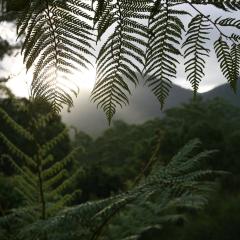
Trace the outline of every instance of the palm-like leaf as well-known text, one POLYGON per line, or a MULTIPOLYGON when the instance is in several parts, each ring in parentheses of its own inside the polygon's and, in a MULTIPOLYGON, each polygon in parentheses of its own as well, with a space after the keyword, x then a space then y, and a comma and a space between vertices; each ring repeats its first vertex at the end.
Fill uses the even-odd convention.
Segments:
POLYGON ((33 0, 23 12, 18 22, 18 29, 19 35, 25 33, 26 35, 23 45, 24 60, 28 70, 35 62, 32 86, 32 95, 34 98, 39 96, 45 100, 51 102, 54 111, 59 112, 63 104, 67 104, 70 108, 73 104, 72 98, 69 92, 69 88, 77 96, 77 90, 76 85, 69 83, 69 75, 76 69, 86 68, 90 63, 88 56, 93 55, 91 51, 92 47, 90 43, 92 40, 92 28, 87 22, 92 19, 90 13, 91 9, 88 4, 73 0, 66 1, 56 0, 33 0), (83 17, 79 18, 80 14, 83 17))
POLYGON ((98 19, 98 41, 105 31, 112 25, 116 25, 112 33, 104 43, 97 58, 97 82, 92 93, 92 99, 98 103, 98 106, 102 107, 109 121, 110 122, 116 110, 117 106, 120 106, 128 104, 128 95, 130 92, 128 81, 129 81, 136 85, 138 81, 138 78, 136 73, 141 71, 139 66, 143 66, 144 52, 142 49, 146 44, 144 40, 147 36, 145 26, 132 19, 133 18, 141 19, 148 18, 144 11, 148 6, 148 1, 141 1, 145 8, 139 8, 133 6, 131 10, 131 1, 123 1, 117 0, 116 3, 107 3, 100 5, 99 3, 97 10, 104 6, 101 17, 97 11, 96 17, 98 19))
MULTIPOLYGON (((223 74, 227 79, 230 84, 230 85, 235 92, 236 90, 237 84, 237 80, 238 80, 236 76, 236 71, 237 71, 235 63, 233 63, 233 57, 232 59, 230 48, 228 44, 221 37, 214 43, 216 53, 219 61, 220 62, 220 66, 222 70, 223 74)), ((235 49, 234 51, 232 54, 236 53, 235 49)))
MULTIPOLYGON (((187 30, 188 43, 185 43, 186 70, 195 94, 204 75, 205 59, 210 54, 205 44, 210 33, 209 24, 218 32, 220 39, 214 44, 220 64, 225 76, 235 90, 236 78, 238 74, 238 66, 239 52, 237 47, 240 37, 239 32, 239 19, 232 17, 214 19, 214 17, 205 15, 200 6, 205 5, 215 6, 218 10, 231 11, 239 11, 240 7, 239 0, 213 0, 209 1, 201 0, 150 0, 110 0, 27 0, 25 6, 18 20, 18 31, 19 35, 25 34, 25 40, 23 46, 24 60, 28 69, 33 67, 32 98, 42 98, 52 103, 53 110, 59 112, 64 104, 73 106, 72 93, 77 94, 77 88, 69 75, 88 66, 93 56, 92 45, 94 41, 101 46, 97 59, 97 79, 95 87, 92 93, 92 100, 105 111, 109 122, 118 108, 129 103, 130 85, 138 83, 138 74, 143 68, 146 79, 146 83, 153 91, 163 106, 172 84, 172 80, 176 77, 176 71, 182 47, 181 41, 185 24, 185 16, 190 14, 185 12, 185 5, 198 13, 190 18, 190 23, 187 30), (224 29, 234 27, 236 32, 229 36, 224 29), (232 50, 226 47, 231 42, 232 50)), ((2 0, 5 4, 7 0, 2 0)))
POLYGON ((145 73, 146 79, 146 83, 151 87, 153 92, 157 97, 160 102, 162 108, 171 88, 172 84, 171 80, 175 78, 177 73, 176 69, 178 63, 177 56, 181 54, 178 47, 175 45, 180 45, 180 41, 182 37, 182 31, 184 30, 184 26, 180 19, 179 20, 178 14, 187 14, 185 13, 170 9, 168 4, 160 3, 157 7, 156 14, 153 15, 149 23, 149 27, 151 34, 148 45, 146 56, 146 69, 145 73))
POLYGON ((205 18, 201 15, 197 15, 190 22, 188 27, 187 38, 183 45, 183 46, 187 48, 185 49, 184 56, 186 59, 185 66, 186 66, 185 70, 188 74, 187 79, 188 77, 188 80, 192 85, 194 91, 194 95, 196 95, 199 85, 204 75, 205 62, 205 58, 204 57, 208 56, 208 54, 210 50, 204 47, 204 46, 209 39, 208 34, 209 36, 209 30, 212 29, 210 26, 208 19, 205 18))

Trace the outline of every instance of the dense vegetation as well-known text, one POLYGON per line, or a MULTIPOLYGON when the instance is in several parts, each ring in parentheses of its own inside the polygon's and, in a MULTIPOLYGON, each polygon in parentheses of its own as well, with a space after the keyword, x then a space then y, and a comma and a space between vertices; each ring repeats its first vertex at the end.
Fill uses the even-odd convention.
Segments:
MULTIPOLYGON (((131 84, 137 85, 141 76, 157 97, 162 109, 177 72, 177 67, 184 56, 186 78, 192 85, 195 97, 206 66, 206 57, 210 57, 210 37, 214 35, 214 49, 222 72, 236 93, 240 67, 240 50, 239 19, 225 16, 205 15, 203 4, 221 12, 239 13, 240 5, 238 0, 209 1, 181 0, 85 0, 0 0, 0 21, 16 21, 18 37, 23 39, 21 46, 26 70, 33 69, 30 99, 17 99, 5 85, 9 78, 0 78, 0 240, 76 240, 108 240, 188 239, 234 240, 239 238, 239 201, 240 165, 239 161, 240 119, 240 109, 220 99, 204 101, 199 98, 184 105, 166 111, 164 118, 152 120, 140 125, 131 125, 116 120, 111 127, 96 139, 74 128, 74 136, 70 138, 68 129, 58 114, 64 106, 73 107, 72 93, 77 95, 78 90, 72 77, 73 73, 88 67, 95 59, 97 67, 97 80, 92 93, 92 100, 105 111, 109 124, 118 107, 128 104, 131 84), (94 43, 101 47, 95 57, 94 43)), ((12 46, 0 36, 0 60, 7 54, 11 54, 18 45, 12 46)))
MULTIPOLYGON (((142 178, 150 174, 152 167, 156 170, 158 164, 166 166, 175 153, 186 143, 193 138, 198 138, 203 142, 200 149, 219 149, 206 159, 200 163, 202 167, 214 170, 220 169, 232 173, 214 179, 218 187, 215 187, 216 191, 211 194, 210 202, 205 211, 198 212, 195 207, 188 205, 184 206, 181 204, 170 209, 162 209, 159 198, 161 195, 156 194, 148 200, 132 205, 131 203, 112 219, 102 235, 103 239, 120 239, 131 236, 137 239, 171 239, 177 236, 181 239, 227 239, 231 230, 231 240, 238 239, 239 233, 238 225, 240 209, 238 205, 239 200, 240 168, 238 159, 240 134, 236 129, 240 129, 240 109, 235 107, 220 99, 205 102, 199 99, 179 107, 169 109, 163 119, 156 119, 140 125, 129 125, 121 121, 116 121, 111 128, 95 139, 81 131, 76 130, 73 139, 66 136, 56 144, 60 144, 53 152, 55 159, 61 159, 77 146, 82 150, 69 163, 66 170, 72 172, 77 169, 81 170, 66 188, 68 194, 76 189, 80 190, 67 205, 76 206, 98 200, 120 195, 131 190, 142 178), (186 218, 192 223, 185 222, 186 218)), ((18 224, 23 225, 30 219, 24 219, 24 213, 18 213, 18 209, 26 209, 26 200, 16 188, 20 180, 19 173, 4 157, 13 156, 15 162, 22 162, 1 143, 2 160, 1 165, 1 192, 0 196, 1 216, 7 216, 15 208, 13 212, 17 215, 17 219, 11 219, 17 228, 18 224)), ((25 127, 28 111, 21 109, 21 105, 25 108, 32 105, 26 100, 13 100, 6 98, 1 101, 1 109, 5 109, 16 120, 25 127)), ((46 142, 64 129, 64 125, 58 116, 45 129, 41 129, 43 142, 46 142)), ((17 143, 18 147, 29 154, 34 150, 34 146, 29 145, 12 131, 7 123, 4 134, 17 143)), ((19 230, 12 228, 6 230, 6 224, 3 236, 10 238, 19 230)), ((76 226, 71 222, 69 231, 75 231, 76 226)), ((63 208, 57 202, 57 197, 54 201, 57 208, 63 208)), ((48 107, 44 106, 41 111, 47 111, 48 107)), ((60 191, 60 199, 65 199, 60 191)), ((5 120, 0 120, 2 126, 5 120)), ((57 182, 55 188, 62 182, 57 182)), ((75 239, 76 235, 69 239, 75 239)))

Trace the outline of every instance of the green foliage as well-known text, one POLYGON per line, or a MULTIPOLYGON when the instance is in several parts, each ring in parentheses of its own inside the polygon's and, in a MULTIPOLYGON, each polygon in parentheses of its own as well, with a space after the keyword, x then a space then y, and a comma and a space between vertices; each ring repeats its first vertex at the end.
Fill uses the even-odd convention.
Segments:
POLYGON ((161 104, 161 108, 162 108, 171 87, 171 79, 176 77, 176 68, 178 63, 177 56, 181 54, 179 50, 174 44, 180 44, 181 37, 184 30, 184 26, 179 17, 179 16, 183 15, 187 15, 187 12, 176 10, 170 9, 171 5, 165 4, 160 1, 156 1, 156 5, 154 7, 155 12, 153 12, 151 17, 149 21, 149 28, 151 35, 148 41, 148 46, 146 54, 146 62, 145 69, 146 67, 145 75, 149 75, 146 80, 148 84, 152 89, 154 93, 157 97, 161 104))
MULTIPOLYGON (((83 172, 75 178, 76 183, 68 184, 67 193, 72 189, 80 188, 83 194, 73 202, 80 204, 63 209, 55 205, 64 194, 56 194, 53 188, 54 198, 46 196, 47 203, 47 209, 56 207, 56 211, 48 212, 49 219, 39 220, 33 212, 40 211, 36 204, 26 205, 26 199, 15 190, 13 185, 21 189, 23 176, 7 178, 3 176, 5 181, 1 183, 0 204, 4 209, 4 217, 0 219, 0 239, 45 239, 47 233, 48 239, 102 239, 106 240, 125 239, 172 239, 177 237, 181 239, 200 239, 204 237, 217 236, 213 239, 226 239, 227 234, 225 229, 230 229, 232 237, 238 236, 238 217, 232 213, 239 212, 236 196, 232 194, 238 192, 240 180, 239 175, 239 132, 235 130, 239 128, 240 110, 220 100, 204 101, 198 100, 167 111, 163 120, 155 119, 139 126, 131 125, 118 121, 99 138, 93 139, 82 132, 76 132, 74 147, 79 145, 86 150, 78 154, 72 168, 84 168, 83 172), (209 192, 215 184, 209 182, 212 171, 202 171, 202 166, 212 169, 223 169, 234 173, 223 178, 219 193, 214 195, 207 210, 201 212, 197 211, 206 204, 209 192), (214 157, 209 157, 209 151, 199 153, 199 144, 195 141, 185 147, 174 157, 171 156, 186 142, 194 137, 199 137, 203 143, 202 148, 213 149, 218 148, 220 153, 214 153, 214 157), (161 148, 154 148, 158 141, 161 148), (3 204, 8 198, 10 205, 3 204), (19 199, 19 203, 15 202, 14 198, 19 199), (157 141, 160 134, 161 140, 157 141), (186 221, 190 218, 190 224, 186 221), (18 209, 9 209, 13 207, 18 209)), ((30 127, 36 126, 36 130, 30 132, 37 135, 43 149, 52 152, 53 143, 60 144, 65 133, 61 127, 56 138, 44 138, 44 132, 51 118, 48 114, 42 118, 40 114, 30 127)), ((61 159, 54 157, 47 167, 57 162, 56 169, 61 165, 61 159)), ((11 109, 14 105, 3 105, 16 119, 17 113, 11 109)), ((18 149, 26 151, 22 145, 30 146, 30 139, 28 144, 21 142, 17 143, 18 149)), ((23 130, 17 131, 13 130, 16 136, 21 136, 23 130)), ((11 161, 5 154, 3 161, 11 161)), ((12 134, 9 139, 16 144, 12 134)), ((63 151, 60 146, 56 151, 63 151)), ((10 132, 3 132, 8 136, 10 132)), ((66 170, 73 169, 68 166, 66 170)), ((29 173, 25 168, 23 172, 29 173)))
MULTIPOLYGON (((174 157, 170 163, 165 166, 158 164, 153 167, 148 175, 138 184, 128 191, 103 200, 88 202, 75 207, 72 207, 61 212, 56 216, 44 221, 39 221, 21 230, 21 234, 25 239, 34 236, 38 238, 48 231, 48 239, 80 239, 105 239, 104 234, 107 226, 111 220, 128 205, 132 203, 134 207, 142 204, 146 206, 146 201, 151 201, 155 200, 158 204, 157 212, 160 214, 159 222, 163 222, 174 221, 178 218, 176 214, 176 209, 180 208, 185 209, 197 209, 201 208, 206 204, 208 193, 212 191, 214 184, 207 179, 213 174, 221 174, 221 172, 214 172, 200 169, 199 165, 203 159, 207 157, 212 152, 204 152, 192 156, 193 150, 199 145, 199 141, 194 140, 187 145, 174 157)), ((149 227, 150 222, 142 222, 140 226, 132 229, 135 239, 144 227, 149 227)), ((117 237, 121 239, 125 237, 130 237, 128 230, 117 237)))
POLYGON ((43 99, 52 103, 53 110, 59 112, 63 104, 67 104, 70 108, 73 104, 72 99, 67 90, 71 86, 71 92, 77 95, 77 89, 74 82, 66 83, 67 76, 80 67, 86 68, 90 61, 83 54, 92 55, 90 43, 92 40, 91 26, 86 22, 92 18, 88 13, 91 9, 89 5, 77 1, 71 0, 67 4, 63 1, 42 1, 37 0, 29 2, 18 20, 18 30, 19 36, 24 33, 26 34, 25 40, 23 44, 23 51, 24 61, 28 70, 35 63, 33 80, 32 85, 32 94, 33 98, 40 96, 43 99))
MULTIPOLYGON (((237 82, 237 78, 235 76, 239 74, 239 65, 234 63, 234 62, 238 63, 237 59, 234 59, 231 55, 230 48, 226 42, 220 37, 215 43, 215 50, 218 58, 224 75, 228 80, 231 86, 236 93, 237 82), (238 69, 234 69, 234 67, 236 68, 238 69)), ((235 52, 235 46, 234 49, 231 51, 235 52)))
MULTIPOLYGON (((99 106, 105 110, 109 123, 115 113, 117 105, 129 104, 127 93, 130 94, 130 90, 128 85, 127 80, 136 85, 138 81, 137 73, 140 73, 141 71, 137 63, 144 64, 144 52, 141 48, 141 46, 146 46, 144 39, 147 39, 146 28, 136 20, 132 18, 145 19, 147 18, 146 12, 149 8, 147 0, 141 0, 141 7, 131 9, 131 2, 127 1, 119 1, 113 2, 109 1, 104 4, 105 9, 102 11, 97 11, 100 16, 97 23, 98 33, 97 40, 99 40, 107 29, 114 24, 116 24, 114 32, 109 36, 107 40, 103 45, 98 55, 97 62, 97 82, 92 94, 93 101, 97 101, 99 106)), ((100 3, 98 3, 97 9, 100 9, 100 3)))
POLYGON ((212 28, 211 28, 207 18, 206 19, 203 15, 199 14, 194 17, 189 24, 189 28, 187 34, 187 38, 183 45, 186 49, 184 53, 184 57, 189 60, 185 61, 186 68, 185 70, 188 74, 188 79, 191 83, 194 90, 194 94, 196 95, 199 85, 200 82, 204 75, 205 61, 203 57, 208 55, 208 54, 210 50, 204 47, 204 45, 209 38, 209 36, 208 38, 209 32, 212 28))
POLYGON ((189 222, 186 226, 179 228, 171 229, 166 232, 164 239, 168 240, 176 238, 176 237, 181 240, 194 240, 209 239, 228 240, 226 239, 237 240, 239 237, 240 232, 239 229, 239 210, 240 212, 239 203, 239 195, 227 196, 217 195, 207 208, 206 211, 199 213, 201 214, 192 215, 189 222), (218 198, 218 201, 214 200, 218 198))
MULTIPOLYGON (((86 187, 83 191, 85 197, 85 201, 101 196, 98 191, 104 187, 99 183, 103 182, 105 187, 103 191, 110 193, 115 192, 116 186, 122 191, 133 185, 136 176, 146 164, 146 159, 150 158, 153 144, 156 144, 155 133, 160 129, 160 136, 162 136, 160 143, 159 162, 168 163, 176 151, 185 143, 196 136, 201 140, 203 149, 218 149, 214 156, 207 159, 207 161, 203 161, 203 165, 210 169, 221 169, 232 173, 218 180, 219 186, 217 194, 211 194, 211 200, 206 210, 198 212, 194 211, 187 211, 187 220, 183 226, 184 219, 181 218, 173 225, 166 223, 160 229, 159 224, 160 215, 155 215, 156 208, 155 204, 158 205, 158 201, 151 201, 146 204, 133 204, 121 212, 112 221, 106 234, 109 239, 117 239, 124 234, 134 235, 137 228, 140 234, 139 239, 144 240, 154 239, 158 240, 160 238, 165 240, 178 238, 191 240, 196 239, 210 238, 214 240, 222 239, 227 240, 229 235, 234 239, 238 239, 239 233, 238 223, 239 225, 238 212, 240 211, 239 204, 240 165, 239 158, 239 147, 240 135, 238 129, 240 129, 240 109, 232 105, 221 99, 217 99, 205 101, 198 98, 197 101, 192 101, 181 106, 166 111, 165 118, 152 120, 140 125, 131 125, 121 122, 113 122, 113 126, 102 134, 98 139, 92 140, 90 145, 86 145, 86 151, 85 156, 79 156, 78 159, 82 164, 87 162, 88 166, 92 171, 89 170, 83 182, 79 181, 79 187, 90 181, 86 179, 92 179, 92 185, 87 185, 91 191, 89 193, 86 187), (121 182, 115 181, 112 187, 112 177, 121 177, 121 182), (99 164, 103 170, 92 167, 99 164), (100 173, 105 170, 101 179, 100 173), (142 230, 143 222, 146 223, 142 230)), ((177 213, 183 213, 178 209, 177 213)))
POLYGON ((115 0, 111 1, 105 0, 89 0, 85 1, 75 0, 34 0, 28 1, 18 21, 18 31, 19 35, 25 34, 25 41, 23 45, 24 60, 28 69, 34 67, 34 73, 32 85, 32 98, 42 98, 49 101, 55 111, 60 111, 64 103, 71 107, 73 103, 71 92, 77 93, 73 84, 68 82, 70 73, 88 66, 93 55, 92 46, 94 41, 101 47, 97 57, 97 80, 91 97, 106 113, 108 121, 110 122, 117 108, 128 104, 128 97, 131 93, 129 84, 138 84, 137 73, 143 73, 146 78, 146 84, 150 86, 162 105, 163 105, 171 87, 171 82, 176 76, 176 71, 178 63, 181 58, 182 38, 186 30, 188 42, 185 43, 186 72, 196 94, 200 82, 204 74, 205 60, 209 55, 209 50, 205 45, 206 40, 210 37, 210 29, 215 29, 220 37, 215 43, 215 49, 222 71, 233 89, 236 90, 236 83, 239 72, 239 38, 239 32, 229 35, 225 35, 225 30, 232 26, 239 31, 239 19, 231 18, 222 19, 206 16, 200 7, 201 5, 214 6, 219 10, 238 12, 240 8, 238 1, 228 0, 221 1, 177 0, 115 0), (188 21, 190 15, 185 11, 186 7, 194 11, 187 29, 182 22, 188 21))
POLYGON ((15 185, 15 190, 20 196, 23 202, 24 207, 19 207, 15 209, 9 209, 0 220, 0 225, 4 232, 4 240, 15 235, 19 240, 22 237, 18 235, 21 228, 24 228, 38 219, 45 219, 56 214, 64 206, 69 204, 80 194, 78 189, 71 193, 69 192, 70 186, 73 186, 76 176, 80 170, 73 172, 68 170, 80 148, 75 148, 62 159, 54 159, 53 151, 59 143, 65 139, 68 133, 66 128, 59 132, 57 136, 43 142, 42 133, 45 131, 46 127, 56 115, 50 112, 44 116, 38 113, 33 116, 29 125, 29 129, 25 129, 12 119, 5 110, 1 109, 1 115, 9 128, 12 128, 18 138, 24 138, 33 149, 32 155, 25 152, 22 148, 17 146, 8 136, 1 132, 0 137, 1 144, 5 145, 8 150, 8 155, 1 151, 1 159, 10 162, 17 174, 13 177, 15 185), (15 230, 8 227, 15 223, 15 230))

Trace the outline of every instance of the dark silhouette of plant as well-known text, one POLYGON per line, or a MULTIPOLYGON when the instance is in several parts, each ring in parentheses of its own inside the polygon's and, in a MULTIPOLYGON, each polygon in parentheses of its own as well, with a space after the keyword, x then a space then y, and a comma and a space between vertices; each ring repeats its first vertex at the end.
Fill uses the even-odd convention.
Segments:
POLYGON ((172 79, 176 77, 177 68, 181 55, 184 55, 187 76, 193 87, 195 96, 198 89, 199 84, 204 74, 205 63, 210 51, 206 44, 211 36, 213 29, 218 33, 218 38, 214 44, 215 51, 223 73, 235 92, 240 63, 239 37, 240 20, 232 17, 222 17, 206 16, 200 5, 213 6, 219 10, 236 12, 240 10, 239 0, 213 0, 209 1, 201 0, 95 0, 23 0, 19 2, 2 0, 4 6, 2 10, 20 12, 17 27, 19 36, 24 35, 25 39, 22 49, 27 69, 33 68, 32 97, 36 98, 40 97, 50 102, 54 110, 59 112, 64 104, 73 105, 71 93, 77 94, 77 89, 71 79, 70 74, 75 70, 80 71, 92 64, 94 57, 93 45, 95 41, 100 46, 100 50, 97 55, 97 80, 92 95, 92 100, 105 111, 109 122, 110 122, 118 106, 128 105, 128 97, 130 93, 130 84, 138 85, 138 73, 144 74, 146 84, 150 86, 162 107, 172 85, 172 79), (225 29, 230 28, 236 29, 234 33, 227 35, 225 29), (182 22, 190 18, 188 28, 182 22), (188 8, 192 10, 192 15, 184 9, 188 8), (184 54, 180 51, 183 46, 184 54))

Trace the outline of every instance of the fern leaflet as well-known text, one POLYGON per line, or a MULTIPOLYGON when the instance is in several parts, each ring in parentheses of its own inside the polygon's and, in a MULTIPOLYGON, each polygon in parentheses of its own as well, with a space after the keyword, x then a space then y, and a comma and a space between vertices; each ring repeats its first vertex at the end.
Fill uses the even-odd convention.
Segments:
POLYGON ((204 75, 205 61, 204 56, 208 56, 208 54, 210 50, 204 47, 204 46, 209 39, 208 34, 209 36, 209 30, 212 29, 209 24, 209 21, 201 15, 196 15, 191 21, 189 24, 187 34, 187 38, 183 45, 186 49, 185 48, 184 56, 187 60, 185 63, 186 69, 185 67, 185 72, 188 73, 187 79, 189 80, 192 85, 194 91, 194 95, 196 95, 199 85, 204 75))
POLYGON ((24 61, 28 69, 32 67, 35 62, 32 86, 32 98, 40 97, 51 103, 54 111, 59 112, 64 104, 68 105, 69 107, 73 106, 73 100, 67 89, 69 89, 77 96, 77 89, 73 82, 69 82, 69 76, 74 70, 78 70, 82 68, 86 68, 91 62, 84 54, 88 56, 93 56, 91 44, 89 42, 93 41, 91 32, 92 28, 87 22, 92 19, 90 15, 91 8, 87 4, 73 0, 69 0, 66 2, 59 0, 34 0, 29 2, 29 6, 23 11, 18 24, 18 31, 19 35, 26 33, 25 40, 23 44, 24 61), (77 17, 81 14, 82 18, 77 17))
POLYGON ((186 14, 183 12, 179 12, 176 10, 171 9, 168 3, 160 3, 158 7, 157 14, 153 16, 150 20, 149 24, 149 28, 151 33, 148 44, 146 55, 145 73, 146 79, 146 83, 151 87, 153 92, 157 97, 160 102, 162 108, 169 93, 172 84, 171 80, 176 77, 176 68, 178 63, 179 63, 175 56, 182 55, 176 45, 180 45, 181 36, 184 29, 184 26, 180 19, 179 20, 178 14, 186 14))
POLYGON ((220 37, 215 43, 214 45, 216 53, 217 56, 220 63, 220 66, 222 70, 223 74, 227 79, 230 84, 230 85, 235 92, 236 92, 237 85, 236 70, 233 69, 235 65, 233 62, 233 58, 232 60, 230 49, 227 43, 220 37))

